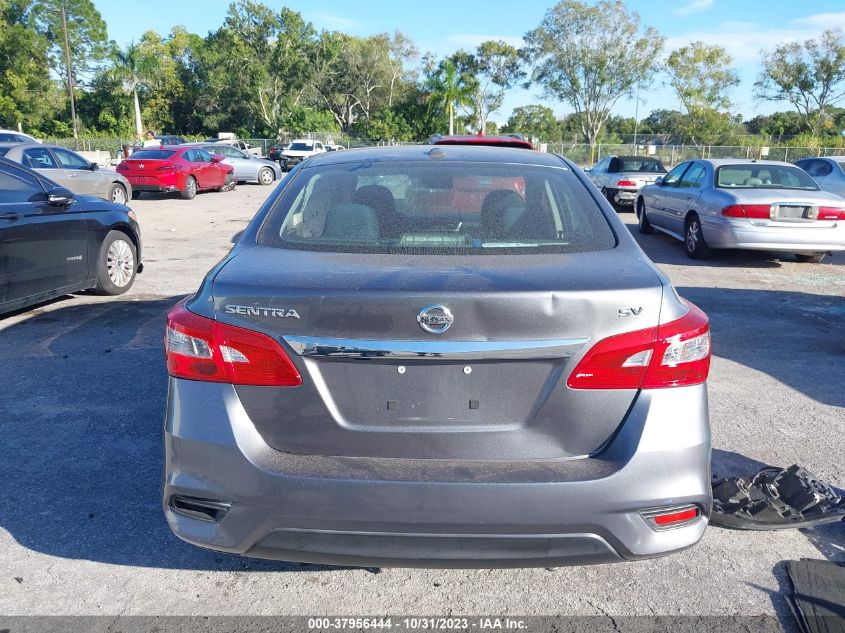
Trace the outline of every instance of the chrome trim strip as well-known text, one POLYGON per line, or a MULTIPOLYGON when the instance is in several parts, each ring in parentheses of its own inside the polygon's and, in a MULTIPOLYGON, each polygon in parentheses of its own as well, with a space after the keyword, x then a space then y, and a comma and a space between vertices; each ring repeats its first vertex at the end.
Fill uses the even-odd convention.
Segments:
POLYGON ((299 355, 306 357, 346 358, 363 360, 384 359, 397 359, 408 360, 424 358, 450 360, 544 359, 569 358, 580 350, 589 339, 585 338, 515 341, 422 341, 342 339, 293 336, 283 336, 284 341, 299 355))

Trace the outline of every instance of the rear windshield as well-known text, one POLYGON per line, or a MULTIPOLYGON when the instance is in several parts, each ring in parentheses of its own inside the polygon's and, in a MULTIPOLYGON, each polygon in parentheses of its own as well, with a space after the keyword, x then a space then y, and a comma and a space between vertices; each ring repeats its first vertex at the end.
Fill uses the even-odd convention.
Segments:
POLYGON ((496 163, 418 162, 360 162, 303 169, 275 203, 259 234, 259 243, 275 247, 337 252, 478 254, 597 251, 615 247, 615 236, 594 198, 569 169, 496 163))
POLYGON ((173 156, 177 152, 170 150, 156 150, 148 149, 146 150, 136 150, 130 154, 129 158, 134 159, 161 160, 167 159, 173 156))
POLYGON ((635 172, 658 173, 666 173, 666 170, 660 161, 655 159, 643 158, 623 158, 619 160, 622 162, 621 169, 622 172, 635 172))
POLYGON ((313 151, 313 144, 303 143, 291 143, 287 149, 297 151, 313 151))
POLYGON ((716 177, 717 187, 732 189, 780 189, 815 190, 819 189, 813 180, 801 169, 793 166, 762 164, 742 164, 740 165, 726 165, 718 168, 716 177))
POLYGON ((12 142, 16 143, 25 142, 31 142, 31 139, 16 134, 10 133, 0 132, 0 142, 12 142))

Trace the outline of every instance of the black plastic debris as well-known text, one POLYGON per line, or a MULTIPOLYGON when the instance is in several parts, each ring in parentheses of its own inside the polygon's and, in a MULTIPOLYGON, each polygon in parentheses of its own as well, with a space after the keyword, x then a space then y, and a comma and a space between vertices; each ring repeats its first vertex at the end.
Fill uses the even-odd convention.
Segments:
POLYGON ((786 568, 792 587, 787 602, 799 626, 804 633, 845 633, 845 566, 833 562, 817 560, 804 559, 800 561, 786 561, 786 568))
POLYGON ((830 486, 818 480, 812 473, 796 464, 786 469, 767 467, 751 477, 733 477, 716 480, 712 483, 714 502, 710 523, 726 528, 750 530, 767 530, 809 527, 842 520, 845 515, 845 500, 830 486))

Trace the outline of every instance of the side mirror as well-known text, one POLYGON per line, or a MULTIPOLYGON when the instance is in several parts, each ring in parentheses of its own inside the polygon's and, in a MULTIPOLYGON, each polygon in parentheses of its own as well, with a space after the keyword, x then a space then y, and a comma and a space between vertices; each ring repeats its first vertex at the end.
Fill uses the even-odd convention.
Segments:
POLYGON ((47 200, 49 205, 54 206, 66 207, 72 203, 75 198, 73 193, 69 190, 63 187, 55 187, 47 191, 47 200))
POLYGON ((221 163, 224 159, 224 157, 220 155, 216 154, 212 154, 211 157, 211 162, 214 163, 221 163))
POLYGON ((93 173, 93 171, 97 171, 99 168, 98 164, 93 162, 89 164, 89 168, 93 173))
POLYGON ((662 186, 663 180, 663 176, 659 176, 655 179, 654 183, 655 185, 662 186))
POLYGON ((583 170, 586 173, 590 173, 592 171, 592 167, 584 167, 583 170))

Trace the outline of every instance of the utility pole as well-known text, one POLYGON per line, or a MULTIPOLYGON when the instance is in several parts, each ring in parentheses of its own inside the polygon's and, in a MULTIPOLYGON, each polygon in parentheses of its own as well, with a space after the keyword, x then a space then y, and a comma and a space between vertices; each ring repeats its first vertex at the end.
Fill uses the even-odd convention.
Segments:
POLYGON ((78 151, 79 148, 79 137, 78 124, 75 107, 75 100, 69 41, 66 14, 64 3, 62 2, 60 11, 62 20, 67 78, 67 85, 69 93, 75 146, 78 151))

